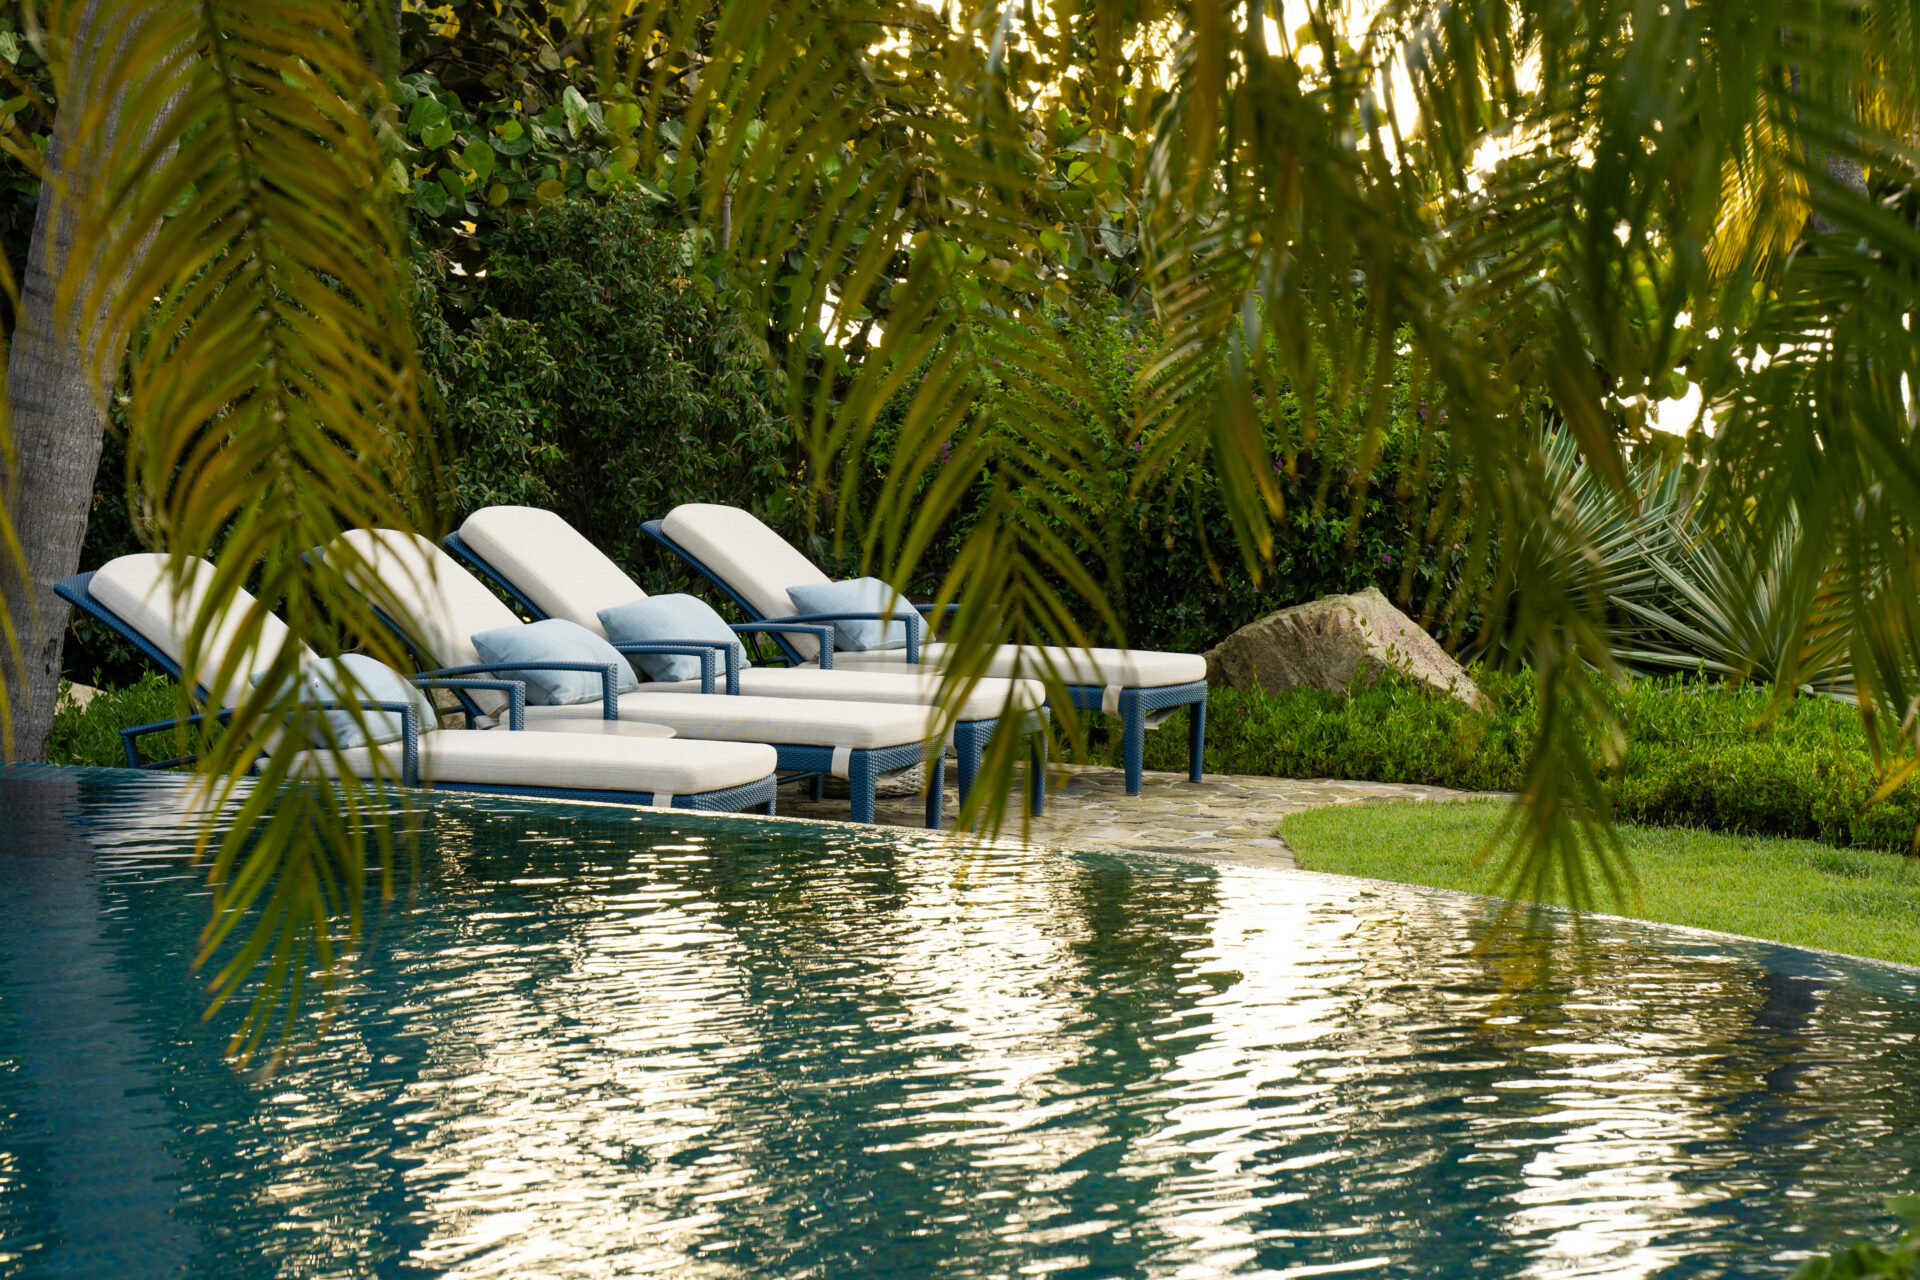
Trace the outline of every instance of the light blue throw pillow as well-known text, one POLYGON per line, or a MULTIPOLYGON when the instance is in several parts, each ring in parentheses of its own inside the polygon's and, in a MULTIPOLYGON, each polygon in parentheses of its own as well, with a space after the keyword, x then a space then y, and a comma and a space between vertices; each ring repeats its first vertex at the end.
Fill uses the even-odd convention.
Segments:
MULTIPOLYGON (((407 703, 414 707, 418 732, 429 732, 438 727, 438 714, 427 693, 384 664, 366 655, 350 654, 334 659, 319 659, 302 664, 297 673, 301 705, 314 708, 330 703, 407 703)), ((396 712, 365 708, 357 722, 353 711, 331 710, 312 714, 294 730, 316 747, 334 746, 343 749, 400 741, 404 732, 402 717, 396 712)))
POLYGON ((891 586, 878 578, 866 578, 790 587, 788 594, 798 612, 811 615, 831 615, 845 613, 881 613, 892 607, 895 620, 883 624, 879 619, 834 622, 836 651, 864 651, 905 648, 908 640, 907 623, 899 619, 916 612, 904 596, 897 595, 891 586))
MULTIPOLYGON (((742 670, 750 665, 744 645, 717 612, 703 600, 690 595, 674 593, 649 597, 597 612, 597 618, 616 644, 671 643, 678 641, 725 641, 734 644, 742 670)), ((635 661, 653 680, 665 682, 700 679, 702 666, 697 656, 668 654, 636 654, 635 661)), ((724 676, 724 668, 716 663, 715 676, 724 676)))
MULTIPOLYGON (((471 640, 483 663, 588 662, 596 666, 617 665, 618 693, 632 692, 640 683, 625 659, 606 641, 573 622, 562 619, 550 619, 473 634, 471 640)), ((529 705, 571 705, 599 701, 603 693, 603 680, 597 672, 535 669, 499 673, 499 677, 524 682, 529 705)))

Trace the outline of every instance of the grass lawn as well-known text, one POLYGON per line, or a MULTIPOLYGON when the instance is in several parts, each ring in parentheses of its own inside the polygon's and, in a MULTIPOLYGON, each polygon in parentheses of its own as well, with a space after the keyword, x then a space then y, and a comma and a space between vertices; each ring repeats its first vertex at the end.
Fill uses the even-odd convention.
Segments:
MULTIPOLYGON (((1691 926, 1880 959, 1920 965, 1920 863, 1891 853, 1831 847, 1813 841, 1739 836, 1677 828, 1624 827, 1619 830, 1639 878, 1642 900, 1637 904, 1602 904, 1603 909, 1652 921, 1691 926)), ((1491 865, 1473 865, 1473 857, 1495 831, 1501 806, 1493 802, 1365 803, 1317 809, 1285 819, 1279 829, 1304 869, 1473 892, 1488 891, 1491 865)))

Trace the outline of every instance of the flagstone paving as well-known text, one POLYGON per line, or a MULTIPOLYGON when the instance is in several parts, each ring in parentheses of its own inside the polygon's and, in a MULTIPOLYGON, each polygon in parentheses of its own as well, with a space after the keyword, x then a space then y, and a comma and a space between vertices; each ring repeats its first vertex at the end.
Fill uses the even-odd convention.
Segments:
MULTIPOLYGON (((1120 769, 1086 766, 1053 766, 1045 814, 1033 820, 1024 837, 1033 844, 1080 850, 1123 850, 1195 856, 1203 860, 1293 865, 1292 853, 1273 830, 1288 815, 1327 805, 1391 801, 1449 801, 1479 794, 1423 785, 1333 780, 1301 780, 1252 776, 1205 775, 1200 783, 1190 782, 1184 773, 1147 772, 1140 796, 1126 796, 1120 769)), ((815 802, 808 787, 791 785, 781 790, 778 806, 780 815, 844 821, 847 813, 843 784, 840 797, 815 802)), ((881 797, 875 810, 879 823, 919 828, 925 815, 921 796, 881 797)), ((1002 838, 1021 839, 1017 819, 1010 819, 1002 838)), ((947 821, 951 825, 955 803, 949 790, 947 821)))

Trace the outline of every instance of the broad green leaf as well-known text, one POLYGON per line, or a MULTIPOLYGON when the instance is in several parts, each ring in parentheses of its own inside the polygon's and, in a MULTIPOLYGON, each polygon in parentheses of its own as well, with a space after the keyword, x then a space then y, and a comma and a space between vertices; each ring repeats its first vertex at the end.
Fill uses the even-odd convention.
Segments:
POLYGON ((477 181, 484 182, 493 174, 496 159, 494 150, 485 140, 476 140, 463 149, 461 156, 462 163, 473 173, 477 181))

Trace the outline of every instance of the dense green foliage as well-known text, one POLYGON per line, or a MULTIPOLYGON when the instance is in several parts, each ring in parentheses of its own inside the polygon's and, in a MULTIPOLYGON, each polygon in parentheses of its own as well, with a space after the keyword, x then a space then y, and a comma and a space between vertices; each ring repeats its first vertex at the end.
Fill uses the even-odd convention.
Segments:
MULTIPOLYGON (((125 688, 101 688, 83 707, 64 700, 55 717, 48 757, 50 763, 102 767, 125 767, 126 763, 120 732, 123 728, 171 719, 178 714, 178 685, 151 669, 125 688)), ((160 759, 179 746, 170 735, 157 734, 142 740, 143 759, 160 759)))
MULTIPOLYGON (((1874 850, 1840 849, 1810 841, 1704 831, 1694 828, 1624 825, 1617 829, 1637 888, 1621 900, 1600 899, 1599 908, 1634 917, 1909 964, 1920 963, 1920 866, 1905 857, 1874 850)), ((1469 892, 1503 892, 1498 856, 1481 857, 1501 833, 1504 805, 1472 802, 1408 802, 1330 806, 1288 816, 1278 830, 1305 869, 1469 892)), ((1568 906, 1563 884, 1544 894, 1519 896, 1556 906, 1568 906)))
MULTIPOLYGON (((1836 845, 1905 851, 1920 821, 1920 783, 1909 781, 1880 805, 1868 805, 1878 786, 1858 712, 1848 704, 1820 698, 1796 698, 1768 722, 1769 689, 1636 678, 1607 694, 1628 743, 1621 769, 1604 778, 1617 820, 1819 840, 1836 845)), ((1502 674, 1481 669, 1472 673, 1493 704, 1487 715, 1393 679, 1338 695, 1303 689, 1273 696, 1221 688, 1210 697, 1206 767, 1209 772, 1410 782, 1473 790, 1517 790, 1536 740, 1539 711, 1530 674, 1502 674)), ((1148 768, 1184 769, 1184 711, 1148 738, 1148 768)))
POLYGON ((456 522, 473 508, 502 502, 556 509, 644 582, 682 573, 642 532, 639 525, 688 500, 732 503, 777 517, 787 471, 788 427, 773 409, 762 350, 732 315, 710 279, 694 269, 685 238, 656 230, 637 197, 572 203, 508 221, 485 238, 485 273, 456 274, 444 254, 422 254, 416 316, 423 373, 430 379, 455 450, 447 515, 456 522))
MULTIPOLYGON (((1451 587, 1452 554, 1434 550, 1422 527, 1441 485, 1461 483, 1441 459, 1421 458, 1419 421, 1426 411, 1409 390, 1404 368, 1383 409, 1384 430, 1373 443, 1369 479, 1364 405, 1337 405, 1324 384, 1307 399, 1284 381, 1271 399, 1259 397, 1258 413, 1286 510, 1275 531, 1272 565, 1256 580, 1238 556, 1219 478, 1207 463, 1173 469, 1150 464, 1156 424, 1138 418, 1157 382, 1142 376, 1146 360, 1167 338, 1150 317, 1093 298, 1070 325, 1058 312, 1050 316, 1091 390, 1091 399, 1068 402, 1095 454, 1079 460, 1072 491, 1056 486, 1082 527, 1054 520, 1036 503, 1031 518, 1049 525, 1083 564, 1114 563, 1119 577, 1108 589, 1130 645, 1199 652, 1268 612, 1330 594, 1377 586, 1415 611, 1439 601, 1434 586, 1451 587), (1112 546, 1092 546, 1083 530, 1111 539, 1112 546)), ((915 592, 927 599, 991 501, 997 476, 984 471, 975 477, 966 500, 921 564, 915 592)), ((994 434, 1012 438, 1033 409, 1014 405, 1022 384, 991 376, 980 408, 995 421, 994 434)), ((891 404, 866 446, 865 477, 884 477, 898 443, 898 427, 908 392, 891 404)))

